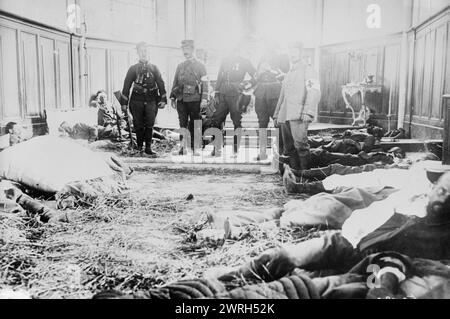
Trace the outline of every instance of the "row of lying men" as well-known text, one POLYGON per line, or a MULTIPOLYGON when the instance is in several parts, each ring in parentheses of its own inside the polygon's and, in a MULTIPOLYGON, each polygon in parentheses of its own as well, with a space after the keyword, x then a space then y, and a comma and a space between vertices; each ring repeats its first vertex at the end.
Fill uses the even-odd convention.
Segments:
MULTIPOLYGON (((381 128, 377 127, 375 133, 370 126, 365 130, 348 130, 343 133, 330 136, 314 136, 306 138, 304 156, 307 160, 302 162, 300 156, 296 153, 296 149, 291 142, 287 147, 283 144, 287 139, 281 139, 280 146, 279 167, 287 193, 299 193, 316 194, 324 191, 321 181, 331 175, 342 175, 355 174, 382 168, 409 168, 413 162, 406 157, 406 153, 399 147, 392 147, 386 152, 382 151, 380 140, 384 135, 381 128)), ((413 160, 420 161, 431 160, 438 161, 439 157, 430 149, 413 160)), ((434 145, 426 146, 427 149, 434 145)))
MULTIPOLYGON (((181 280, 156 288, 125 294, 118 291, 102 291, 93 298, 111 298, 192 299, 196 298, 241 299, 284 299, 411 298, 423 298, 446 299, 450 298, 450 270, 449 266, 450 248, 450 173, 443 174, 434 186, 430 187, 424 172, 394 169, 392 174, 384 170, 385 181, 360 178, 359 186, 349 186, 351 193, 360 192, 361 196, 350 196, 349 189, 336 191, 327 198, 317 195, 309 198, 317 203, 326 202, 330 205, 332 197, 347 208, 348 218, 344 225, 334 225, 310 238, 296 243, 286 243, 279 247, 268 250, 240 266, 211 273, 203 278, 181 280)), ((337 214, 337 205, 328 208, 332 214, 337 214)), ((305 215, 310 211, 299 210, 305 215)))

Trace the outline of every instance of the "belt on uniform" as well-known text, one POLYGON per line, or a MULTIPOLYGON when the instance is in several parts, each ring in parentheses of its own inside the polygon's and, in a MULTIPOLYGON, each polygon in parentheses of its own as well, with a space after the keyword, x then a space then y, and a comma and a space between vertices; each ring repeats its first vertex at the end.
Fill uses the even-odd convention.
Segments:
POLYGON ((257 83, 264 84, 277 84, 281 82, 274 80, 276 81, 260 81, 257 83))

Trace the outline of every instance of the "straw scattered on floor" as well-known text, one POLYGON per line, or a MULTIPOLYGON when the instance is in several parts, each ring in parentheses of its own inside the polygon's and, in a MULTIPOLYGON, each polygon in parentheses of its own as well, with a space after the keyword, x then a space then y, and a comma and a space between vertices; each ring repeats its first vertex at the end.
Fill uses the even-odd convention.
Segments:
POLYGON ((212 209, 264 209, 278 207, 290 199, 284 192, 278 176, 267 176, 247 174, 231 174, 165 171, 138 171, 130 182, 132 190, 129 194, 101 198, 91 207, 66 212, 71 220, 69 224, 45 225, 31 219, 5 217, 0 214, 0 287, 11 287, 28 291, 34 298, 89 298, 95 293, 105 289, 115 289, 127 292, 156 287, 181 279, 200 277, 217 269, 238 266, 267 249, 288 242, 293 242, 314 234, 314 230, 267 231, 256 226, 249 227, 241 241, 230 240, 213 243, 199 241, 191 236, 195 232, 209 226, 205 221, 205 213, 212 209))

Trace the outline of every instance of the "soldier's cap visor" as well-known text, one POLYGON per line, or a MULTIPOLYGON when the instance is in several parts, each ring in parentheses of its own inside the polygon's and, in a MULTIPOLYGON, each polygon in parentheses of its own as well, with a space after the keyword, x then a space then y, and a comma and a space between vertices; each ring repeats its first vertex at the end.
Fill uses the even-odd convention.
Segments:
POLYGON ((189 47, 194 48, 194 41, 192 40, 183 40, 181 43, 181 48, 189 47))
POLYGON ((143 48, 147 47, 147 43, 145 42, 140 42, 136 44, 136 49, 138 49, 142 47, 145 47, 143 48))

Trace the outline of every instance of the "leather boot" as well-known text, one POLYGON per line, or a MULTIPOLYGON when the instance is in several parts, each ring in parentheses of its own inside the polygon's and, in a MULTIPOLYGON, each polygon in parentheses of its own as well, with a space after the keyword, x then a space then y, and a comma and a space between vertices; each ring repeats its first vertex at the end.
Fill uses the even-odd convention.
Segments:
POLYGON ((136 140, 137 144, 136 146, 138 151, 142 150, 144 142, 144 130, 136 130, 136 140))
POLYGON ((304 193, 312 195, 318 194, 326 191, 321 181, 314 181, 316 182, 298 183, 296 185, 296 193, 304 193))
POLYGON ((238 148, 239 150, 238 143, 238 137, 239 136, 235 135, 233 137, 233 153, 236 154, 238 153, 238 148))
POLYGON ((152 128, 147 128, 145 131, 145 154, 149 155, 153 157, 156 157, 156 153, 153 152, 151 148, 152 148, 152 144, 153 130, 152 128))
POLYGON ((289 167, 293 169, 294 170, 301 170, 301 163, 299 158, 297 154, 295 153, 294 153, 289 156, 289 167))
POLYGON ((320 193, 326 191, 321 181, 314 182, 296 183, 296 178, 292 171, 286 168, 283 177, 283 183, 288 194, 302 194, 304 193, 312 195, 320 193))
POLYGON ((301 179, 312 180, 322 180, 331 175, 331 166, 326 166, 328 167, 318 168, 314 168, 306 170, 293 170, 293 172, 297 177, 301 179))
POLYGON ((304 151, 297 151, 298 157, 299 159, 300 169, 304 171, 305 170, 309 170, 311 167, 311 156, 309 152, 306 155, 304 151))

